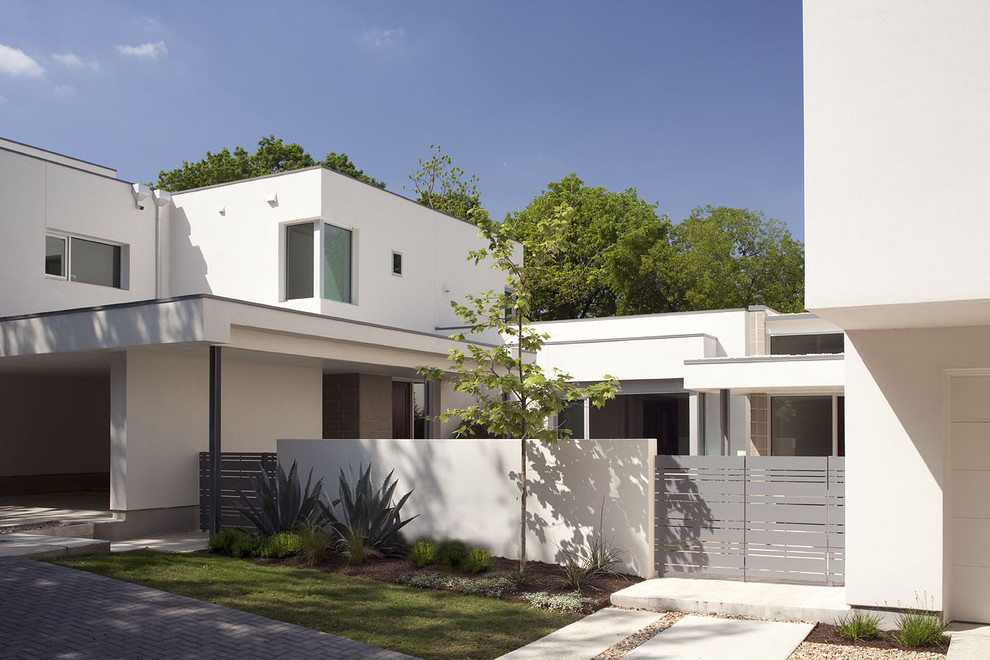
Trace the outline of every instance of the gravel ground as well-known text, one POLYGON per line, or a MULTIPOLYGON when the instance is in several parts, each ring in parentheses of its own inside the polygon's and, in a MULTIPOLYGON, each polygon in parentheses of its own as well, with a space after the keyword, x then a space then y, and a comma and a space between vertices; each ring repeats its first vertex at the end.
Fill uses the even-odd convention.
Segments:
MULTIPOLYGON (((859 644, 853 644, 837 635, 833 626, 818 625, 808 637, 809 641, 802 642, 787 660, 945 660, 946 648, 938 649, 911 650, 894 647, 891 642, 885 641, 864 642, 859 644)), ((633 635, 596 656, 591 660, 613 660, 620 658, 680 620, 686 614, 679 612, 667 612, 655 623, 642 629, 633 635)), ((736 617, 726 616, 721 618, 764 620, 757 617, 736 617)), ((717 615, 695 614, 695 616, 715 616, 717 615)))

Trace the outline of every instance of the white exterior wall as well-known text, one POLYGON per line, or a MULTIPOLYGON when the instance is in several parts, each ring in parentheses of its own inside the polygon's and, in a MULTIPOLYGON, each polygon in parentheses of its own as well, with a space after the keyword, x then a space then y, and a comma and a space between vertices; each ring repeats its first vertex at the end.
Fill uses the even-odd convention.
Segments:
POLYGON ((990 327, 970 328, 849 332, 846 345, 846 503, 847 600, 851 604, 866 605, 915 606, 915 591, 934 597, 934 609, 944 609, 945 582, 943 560, 951 542, 965 543, 967 539, 953 539, 946 521, 948 476, 946 466, 947 413, 945 407, 945 370, 959 368, 990 367, 990 327))
POLYGON ((170 234, 170 295, 204 293, 431 333, 460 323, 450 308, 450 300, 463 300, 465 293, 504 288, 504 277, 484 264, 476 266, 466 261, 468 251, 481 247, 476 226, 433 211, 407 199, 325 169, 317 168, 175 194, 172 198, 175 207, 170 234), (318 219, 352 231, 352 304, 313 298, 284 301, 284 226, 318 219), (393 249, 403 254, 403 275, 392 275, 391 258, 393 249), (274 193, 279 201, 274 207, 266 201, 274 193))
MULTIPOLYGON (((519 442, 515 440, 278 440, 279 460, 286 469, 296 460, 304 479, 313 466, 315 479, 322 476, 329 496, 336 498, 339 470, 372 463, 378 481, 393 469, 398 480, 397 497, 414 490, 402 511, 404 517, 420 515, 403 529, 410 541, 423 536, 439 539, 452 537, 470 544, 486 545, 494 554, 515 559, 519 551, 519 442)), ((528 512, 531 520, 527 542, 529 559, 559 563, 565 559, 560 549, 580 550, 598 527, 603 495, 605 499, 604 531, 615 547, 623 550, 621 570, 646 577, 655 575, 653 552, 653 476, 651 440, 578 440, 549 447, 530 445, 528 512)))
POLYGON ((154 227, 154 205, 149 199, 143 211, 137 209, 128 183, 71 167, 0 149, 0 244, 6 247, 0 263, 0 280, 8 284, 0 289, 0 316, 5 316, 140 300, 153 298, 155 286, 154 227), (54 278, 45 275, 45 234, 50 231, 122 246, 121 289, 54 278))
MULTIPOLYGON (((982 0, 870 0, 804 0, 806 271, 806 307, 828 317, 827 308, 990 298, 990 261, 985 254, 990 241, 990 161, 986 156, 990 138, 990 39, 990 4, 982 0)), ((927 314, 928 324, 939 322, 927 314)))

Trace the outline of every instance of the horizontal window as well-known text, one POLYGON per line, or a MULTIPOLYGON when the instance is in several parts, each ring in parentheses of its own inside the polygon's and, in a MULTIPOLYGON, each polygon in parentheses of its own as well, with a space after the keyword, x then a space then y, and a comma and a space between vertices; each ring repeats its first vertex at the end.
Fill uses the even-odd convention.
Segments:
POLYGON ((117 288, 121 288, 121 246, 75 237, 52 235, 46 235, 45 274, 73 281, 117 288))
POLYGON ((840 333, 825 333, 821 334, 781 335, 771 335, 770 340, 770 355, 836 354, 844 352, 844 335, 840 333))

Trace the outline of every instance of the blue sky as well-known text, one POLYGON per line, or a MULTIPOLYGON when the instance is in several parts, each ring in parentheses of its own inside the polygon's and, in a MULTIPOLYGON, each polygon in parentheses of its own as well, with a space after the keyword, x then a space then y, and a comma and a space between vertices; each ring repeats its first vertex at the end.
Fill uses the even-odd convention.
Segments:
POLYGON ((160 171, 237 144, 252 151, 260 137, 271 134, 301 145, 318 159, 329 151, 346 152, 359 167, 398 193, 431 144, 439 144, 466 172, 478 174, 483 204, 497 217, 524 207, 550 183, 574 171, 588 184, 618 190, 633 187, 677 222, 700 204, 748 207, 786 221, 795 236, 803 239, 803 193, 801 7, 799 0, 509 1, 393 1, 165 2, 0 0, 0 136, 118 168, 120 179, 148 182, 160 171))

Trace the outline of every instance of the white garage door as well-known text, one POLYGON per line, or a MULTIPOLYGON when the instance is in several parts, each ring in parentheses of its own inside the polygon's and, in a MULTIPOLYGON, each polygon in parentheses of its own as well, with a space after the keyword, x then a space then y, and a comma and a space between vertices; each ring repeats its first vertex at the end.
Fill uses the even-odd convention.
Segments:
POLYGON ((951 527, 952 531, 951 566, 951 617, 959 621, 990 622, 990 376, 963 377, 952 377, 950 397, 951 443, 951 527))

